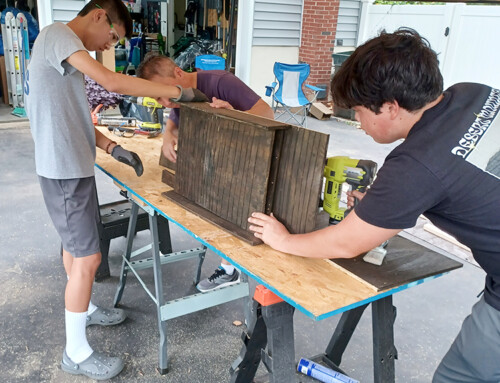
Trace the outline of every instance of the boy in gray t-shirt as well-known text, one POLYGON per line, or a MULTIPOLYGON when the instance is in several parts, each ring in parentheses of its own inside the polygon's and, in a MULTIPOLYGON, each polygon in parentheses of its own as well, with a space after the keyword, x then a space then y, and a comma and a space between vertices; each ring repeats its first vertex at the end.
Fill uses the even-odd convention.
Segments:
POLYGON ((96 146, 110 154, 120 162, 132 167, 138 176, 142 175, 143 167, 138 155, 121 147, 94 128, 92 123, 84 86, 84 73, 110 91, 135 96, 174 98, 179 101, 205 101, 206 97, 196 90, 158 84, 110 71, 90 56, 88 51, 102 51, 109 48, 122 38, 131 36, 132 22, 129 13, 121 0, 91 0, 68 25, 56 23, 43 29, 34 44, 31 61, 26 74, 25 91, 26 109, 30 122, 35 148, 36 169, 48 212, 63 244, 63 260, 68 279, 65 294, 66 345, 61 366, 64 371, 77 375, 84 375, 99 380, 110 379, 123 369, 123 360, 92 351, 86 337, 86 326, 94 324, 109 325, 120 323, 126 318, 124 312, 118 309, 108 310, 93 305, 90 301, 93 280, 101 259, 96 221, 98 216, 95 188, 94 169, 96 146))

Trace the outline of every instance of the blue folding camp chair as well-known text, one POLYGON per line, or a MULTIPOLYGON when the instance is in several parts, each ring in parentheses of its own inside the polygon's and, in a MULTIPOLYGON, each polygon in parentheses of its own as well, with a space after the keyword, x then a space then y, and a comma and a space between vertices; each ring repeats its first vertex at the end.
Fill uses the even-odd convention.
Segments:
POLYGON ((307 121, 306 117, 311 105, 316 99, 318 93, 325 89, 306 84, 304 85, 314 92, 312 100, 308 100, 303 92, 302 88, 310 72, 310 68, 309 64, 287 64, 275 62, 273 70, 276 81, 266 87, 266 96, 272 96, 272 108, 276 114, 279 107, 282 111, 274 118, 283 122, 294 121, 301 126, 307 126, 307 121), (277 90, 276 85, 279 85, 277 90))
POLYGON ((222 57, 214 55, 200 55, 195 58, 195 68, 205 70, 225 70, 225 59, 222 57))

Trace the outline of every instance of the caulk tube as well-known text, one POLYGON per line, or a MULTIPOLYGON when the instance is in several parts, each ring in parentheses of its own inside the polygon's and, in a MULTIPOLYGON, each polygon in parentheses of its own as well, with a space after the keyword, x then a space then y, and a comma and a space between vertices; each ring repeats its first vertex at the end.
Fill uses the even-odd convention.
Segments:
POLYGON ((301 358, 296 369, 300 372, 308 376, 310 376, 322 382, 327 383, 359 383, 359 381, 350 378, 340 373, 318 364, 304 358, 301 358))

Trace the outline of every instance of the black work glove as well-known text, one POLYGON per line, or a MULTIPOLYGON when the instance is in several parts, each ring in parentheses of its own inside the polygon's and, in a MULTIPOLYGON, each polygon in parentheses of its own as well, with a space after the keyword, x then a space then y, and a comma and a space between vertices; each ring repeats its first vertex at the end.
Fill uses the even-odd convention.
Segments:
POLYGON ((209 100, 207 96, 202 92, 199 90, 195 88, 182 88, 181 86, 177 85, 176 85, 180 90, 181 92, 179 97, 174 99, 170 99, 174 102, 208 102, 209 100))
POLYGON ((136 172, 137 176, 141 176, 143 173, 143 167, 142 162, 138 155, 134 152, 131 152, 123 148, 119 145, 116 145, 111 152, 111 156, 117 160, 134 168, 135 172, 136 172))

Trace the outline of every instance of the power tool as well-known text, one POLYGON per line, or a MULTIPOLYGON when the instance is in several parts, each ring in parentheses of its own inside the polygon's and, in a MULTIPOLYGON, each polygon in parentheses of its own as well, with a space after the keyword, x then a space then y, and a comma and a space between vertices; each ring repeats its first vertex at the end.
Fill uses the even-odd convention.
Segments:
POLYGON ((157 109, 163 109, 163 106, 153 98, 147 97, 135 97, 127 96, 123 99, 135 104, 147 107, 149 112, 153 117, 154 121, 150 122, 144 121, 140 122, 134 117, 124 117, 121 115, 103 115, 99 114, 102 104, 98 105, 91 113, 94 125, 100 125, 138 127, 142 130, 156 130, 160 131, 162 127, 158 118, 157 109))
POLYGON ((141 129, 156 129, 161 130, 161 124, 158 119, 158 115, 157 114, 156 109, 163 109, 163 105, 160 104, 156 99, 149 97, 125 97, 126 100, 135 104, 147 107, 149 112, 154 117, 154 122, 141 122, 139 125, 141 129))
MULTIPOLYGON (((330 216, 330 223, 335 224, 341 221, 349 212, 345 207, 340 207, 339 203, 341 199, 342 191, 342 185, 346 183, 351 186, 351 190, 357 190, 361 192, 365 192, 367 187, 373 182, 377 169, 377 165, 374 161, 368 160, 353 159, 345 156, 337 156, 328 158, 324 169, 325 185, 323 203, 323 208, 330 216)), ((355 204, 358 202, 355 199, 355 204)))

